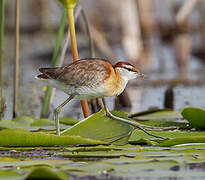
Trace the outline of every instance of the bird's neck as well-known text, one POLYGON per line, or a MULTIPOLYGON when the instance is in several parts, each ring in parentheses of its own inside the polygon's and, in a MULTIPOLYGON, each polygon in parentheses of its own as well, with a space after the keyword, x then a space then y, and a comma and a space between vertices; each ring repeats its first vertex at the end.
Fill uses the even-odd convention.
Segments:
POLYGON ((122 92, 125 88, 128 82, 128 78, 124 76, 121 75, 119 71, 120 70, 115 70, 116 78, 117 82, 116 80, 116 87, 119 91, 118 95, 119 94, 122 93, 122 92))
POLYGON ((111 69, 110 75, 108 79, 105 82, 105 95, 108 96, 113 96, 121 94, 125 88, 126 85, 128 81, 128 79, 124 78, 120 73, 118 69, 111 69))

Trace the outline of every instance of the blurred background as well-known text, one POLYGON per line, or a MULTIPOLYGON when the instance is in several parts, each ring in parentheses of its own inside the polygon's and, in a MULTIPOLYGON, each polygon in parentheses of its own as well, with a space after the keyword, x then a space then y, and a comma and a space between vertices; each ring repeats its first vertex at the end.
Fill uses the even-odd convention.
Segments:
MULTIPOLYGON (((147 74, 149 78, 141 80, 134 80, 129 83, 124 93, 117 98, 107 98, 109 109, 114 109, 123 110, 132 113, 146 110, 153 107, 164 108, 168 108, 179 110, 185 106, 190 106, 205 107, 205 46, 205 1, 201 0, 128 0, 124 1, 114 0, 80 0, 76 8, 76 12, 80 6, 84 9, 88 19, 92 37, 95 47, 95 57, 100 57, 110 60, 113 64, 118 61, 128 61, 139 68, 141 72, 147 74)), ((20 58, 18 115, 29 115, 36 118, 40 116, 41 108, 46 88, 34 78, 38 73, 38 68, 43 67, 50 67, 63 7, 57 0, 38 0, 32 1, 20 0, 20 58)), ((15 2, 12 0, 5 0, 5 25, 3 73, 3 94, 6 104, 6 109, 4 113, 4 119, 12 119, 13 87, 14 42, 15 28, 15 2)), ((89 38, 85 31, 85 22, 78 12, 76 24, 79 57, 84 58, 91 57, 89 47, 89 38)), ((83 118, 80 105, 79 100, 73 100, 64 109, 60 116, 72 116, 76 118, 83 118)), ((63 102, 67 95, 57 90, 52 102, 48 116, 52 118, 54 108, 63 102)), ((64 66, 72 62, 72 55, 69 41, 68 48, 65 55, 64 66)), ((92 111, 96 111, 96 107, 92 107, 92 111)))

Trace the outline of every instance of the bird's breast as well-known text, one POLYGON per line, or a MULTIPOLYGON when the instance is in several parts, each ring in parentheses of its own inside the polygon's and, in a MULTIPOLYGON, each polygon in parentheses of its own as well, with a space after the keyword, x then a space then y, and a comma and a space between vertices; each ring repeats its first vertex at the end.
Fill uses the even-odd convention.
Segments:
POLYGON ((114 73, 113 71, 108 79, 107 77, 107 80, 105 82, 105 88, 106 96, 113 96, 121 94, 124 90, 126 86, 127 82, 127 80, 123 79, 120 75, 119 73, 114 71, 114 73))

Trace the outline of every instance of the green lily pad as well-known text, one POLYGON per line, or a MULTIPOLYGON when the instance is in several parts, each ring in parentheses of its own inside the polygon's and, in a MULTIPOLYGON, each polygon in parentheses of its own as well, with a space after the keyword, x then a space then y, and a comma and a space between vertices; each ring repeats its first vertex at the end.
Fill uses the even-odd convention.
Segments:
POLYGON ((28 128, 30 124, 31 123, 35 120, 28 116, 20 116, 18 117, 17 117, 11 120, 4 120, 0 121, 0 129, 10 129, 8 128, 14 129, 12 128, 19 129, 28 128))
MULTIPOLYGON (((47 119, 45 118, 41 118, 43 119, 38 119, 31 123, 28 129, 31 130, 35 131, 39 130, 37 131, 42 130, 54 130, 56 129, 54 120, 47 119)), ((62 126, 66 126, 64 125, 60 125, 61 130, 62 128, 62 126)), ((63 128, 64 129, 68 128, 68 126, 67 126, 63 128)))
POLYGON ((0 170, 0 178, 3 179, 20 179, 21 176, 14 170, 0 170))
POLYGON ((10 129, 8 128, 22 129, 26 127, 27 125, 28 124, 24 124, 17 122, 15 122, 11 120, 3 120, 1 121, 0 122, 0 129, 10 129))
POLYGON ((89 145, 108 144, 106 143, 101 141, 85 138, 84 138, 77 136, 59 136, 51 134, 48 134, 40 132, 30 132, 25 130, 11 129, 8 129, 0 131, 0 146, 3 147, 27 147, 42 146, 46 147, 55 146, 77 145, 89 145))
POLYGON ((158 146, 171 146, 180 144, 195 143, 205 143, 205 132, 198 132, 180 131, 179 130, 173 131, 150 131, 151 134, 163 137, 168 139, 162 140, 158 139, 147 134, 139 130, 135 130, 130 137, 129 142, 131 144, 142 144, 158 146))
MULTIPOLYGON (((46 119, 47 118, 37 119, 35 120, 28 116, 20 116, 10 120, 4 120, 0 121, 0 129, 19 129, 34 130, 36 131, 40 129, 47 130, 55 130, 55 122, 54 120, 46 119)), ((71 117, 64 117, 60 118, 60 126, 61 130, 64 130, 68 128, 72 125, 77 124, 75 123, 79 122, 79 121, 71 117)))
POLYGON ((61 124, 70 125, 74 125, 78 123, 79 121, 74 118, 70 117, 63 117, 59 118, 59 120, 61 124))
POLYGON ((67 177, 66 173, 64 173, 61 171, 57 170, 53 168, 54 169, 47 167, 37 167, 39 168, 34 168, 30 174, 26 177, 26 180, 41 179, 52 179, 59 180, 68 179, 68 175, 67 177))
POLYGON ((159 146, 171 146, 180 144, 195 143, 205 143, 205 136, 190 136, 185 137, 181 137, 172 139, 165 140, 160 143, 159 142, 159 146))
POLYGON ((205 130, 205 110, 199 108, 191 107, 187 107, 183 109, 181 113, 184 118, 184 119, 188 120, 189 123, 192 128, 201 129, 205 130))
POLYGON ((137 120, 169 120, 174 119, 174 120, 182 118, 181 114, 179 112, 168 109, 153 109, 155 110, 151 110, 140 112, 135 114, 129 115, 129 117, 137 120))
POLYGON ((36 120, 29 125, 31 126, 54 126, 55 124, 54 120, 46 119, 47 118, 44 118, 36 120))
MULTIPOLYGON (((128 137, 134 129, 134 127, 126 123, 115 120, 110 118, 103 114, 104 110, 102 110, 97 113, 92 115, 85 119, 81 121, 69 129, 66 130, 61 134, 66 135, 79 136, 92 139, 105 141, 110 143, 113 142, 116 144, 123 144, 127 143, 128 139, 128 137)), ((127 114, 122 112, 111 112, 115 115, 123 118, 127 118, 127 114)))
POLYGON ((140 123, 145 125, 157 127, 174 127, 172 126, 176 127, 185 128, 183 129, 187 128, 188 124, 187 122, 177 122, 173 121, 159 120, 143 120, 145 121, 140 121, 140 123))
POLYGON ((29 125, 31 123, 35 120, 34 119, 28 116, 19 116, 13 119, 12 120, 12 121, 20 123, 29 125))

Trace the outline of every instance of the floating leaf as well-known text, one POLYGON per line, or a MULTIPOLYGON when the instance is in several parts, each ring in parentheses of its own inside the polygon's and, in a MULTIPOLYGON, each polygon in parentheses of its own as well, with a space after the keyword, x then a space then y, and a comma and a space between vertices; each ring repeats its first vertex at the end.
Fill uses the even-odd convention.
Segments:
POLYGON ((27 116, 21 116, 17 117, 11 120, 4 120, 0 121, 0 128, 3 129, 13 128, 18 129, 28 128, 28 127, 30 124, 31 123, 34 121, 31 117, 27 116))
POLYGON ((39 168, 34 168, 31 173, 27 176, 26 180, 41 179, 53 179, 57 180, 68 179, 68 176, 64 173, 61 171, 55 169, 55 172, 53 167, 53 169, 48 167, 37 167, 39 168))
POLYGON ((178 144, 193 143, 203 143, 204 139, 201 137, 204 137, 205 139, 205 132, 197 132, 179 131, 180 130, 174 131, 159 131, 161 132, 154 131, 150 131, 151 134, 159 136, 166 138, 169 138, 166 140, 160 140, 149 135, 139 130, 135 130, 132 134, 129 140, 129 143, 134 144, 145 144, 149 145, 166 146, 170 146, 178 144))
POLYGON ((9 178, 7 179, 12 179, 17 178, 15 179, 20 179, 21 176, 14 170, 0 170, 0 178, 4 179, 2 178, 6 179, 9 178))
POLYGON ((70 117, 63 117, 59 118, 59 120, 61 124, 70 125, 74 125, 79 122, 79 121, 74 118, 70 117))
MULTIPOLYGON (((110 118, 105 115, 103 115, 104 110, 102 110, 97 113, 90 116, 82 121, 81 121, 69 129, 64 131, 62 134, 65 135, 79 136, 92 139, 105 141, 106 142, 114 142, 119 144, 123 144, 127 142, 128 138, 128 137, 134 129, 134 127, 126 123, 116 120, 110 118)), ((111 112, 115 115, 123 118, 127 118, 127 114, 122 112, 111 112)))
MULTIPOLYGON (((16 151, 21 151, 27 159, 22 158, 21 154, 19 154, 19 160, 9 159, 7 160, 8 162, 3 161, 0 165, 0 169, 13 168, 11 170, 18 173, 16 177, 28 177, 29 174, 38 167, 38 168, 45 167, 49 169, 49 171, 56 173, 58 177, 63 178, 60 174, 65 172, 74 175, 70 178, 84 179, 91 176, 96 179, 106 179, 108 176, 113 177, 119 177, 124 179, 135 178, 154 179, 175 177, 182 179, 186 178, 203 179, 204 175, 205 149, 203 145, 200 144, 196 147, 193 145, 189 147, 170 147, 132 146, 134 145, 116 146, 113 145, 109 146, 85 147, 77 147, 55 148, 51 151, 47 148, 38 148, 38 150, 31 148, 17 148, 16 151), (42 159, 46 158, 42 152, 49 154, 49 159, 42 159), (37 158, 33 159, 33 157, 37 158)), ((2 155, 6 152, 11 152, 11 155, 14 155, 15 148, 8 148, 4 151, 0 150, 2 155)), ((7 179, 15 179, 15 174, 11 175, 8 172, 7 179)), ((5 176, 8 171, 6 170, 2 170, 5 176)), ((14 157, 18 158, 16 152, 14 157)), ((6 179, 2 175, 2 179, 6 179)))
POLYGON ((8 130, 2 130, 0 133, 0 146, 5 147, 25 147, 42 146, 46 147, 55 146, 77 145, 83 145, 81 144, 88 145, 93 145, 102 144, 106 144, 105 142, 84 138, 77 136, 60 136, 49 134, 44 133, 40 132, 31 132, 24 130, 6 129, 8 130))
POLYGON ((14 128, 18 129, 22 129, 28 126, 27 125, 26 123, 24 124, 17 122, 15 122, 11 120, 3 120, 1 121, 0 122, 0 129, 7 129, 12 128, 10 129, 14 128))
POLYGON ((174 127, 187 128, 188 124, 187 122, 177 122, 173 121, 159 120, 143 120, 145 121, 140 121, 140 123, 145 125, 157 127, 171 127, 169 126, 174 127))
POLYGON ((44 118, 36 120, 34 122, 29 125, 31 126, 54 126, 55 124, 56 123, 52 120, 44 118))
POLYGON ((155 110, 150 110, 142 112, 137 113, 129 116, 131 118, 133 118, 137 120, 163 120, 178 119, 182 118, 181 114, 179 112, 168 109, 153 109, 155 110))
POLYGON ((181 114, 182 114, 183 117, 187 120, 188 120, 189 123, 192 128, 200 129, 204 129, 205 131, 205 110, 199 108, 191 107, 187 107, 183 109, 181 114))
POLYGON ((19 116, 13 119, 12 120, 12 121, 20 123, 29 125, 31 123, 35 120, 34 119, 28 116, 19 116))
MULTIPOLYGON (((20 116, 10 120, 4 120, 0 121, 0 129, 21 129, 34 130, 36 131, 40 129, 47 130, 54 130, 56 129, 54 120, 46 119, 47 118, 37 119, 35 120, 28 116, 20 116)), ((70 127, 70 125, 74 125, 75 124, 79 121, 71 117, 63 117, 61 118, 60 119, 60 127, 62 130, 66 129, 70 127)))
POLYGON ((205 143, 205 136, 187 136, 183 137, 177 138, 165 140, 159 143, 159 146, 171 146, 180 144, 195 143, 205 143))
MULTIPOLYGON (((43 118, 41 119, 35 120, 34 122, 30 124, 30 126, 26 129, 32 130, 36 130, 34 131, 41 130, 55 130, 56 128, 54 120, 46 119, 47 118, 43 118)), ((60 124, 60 129, 63 130, 64 130, 70 127, 70 126, 64 124, 60 124)))

